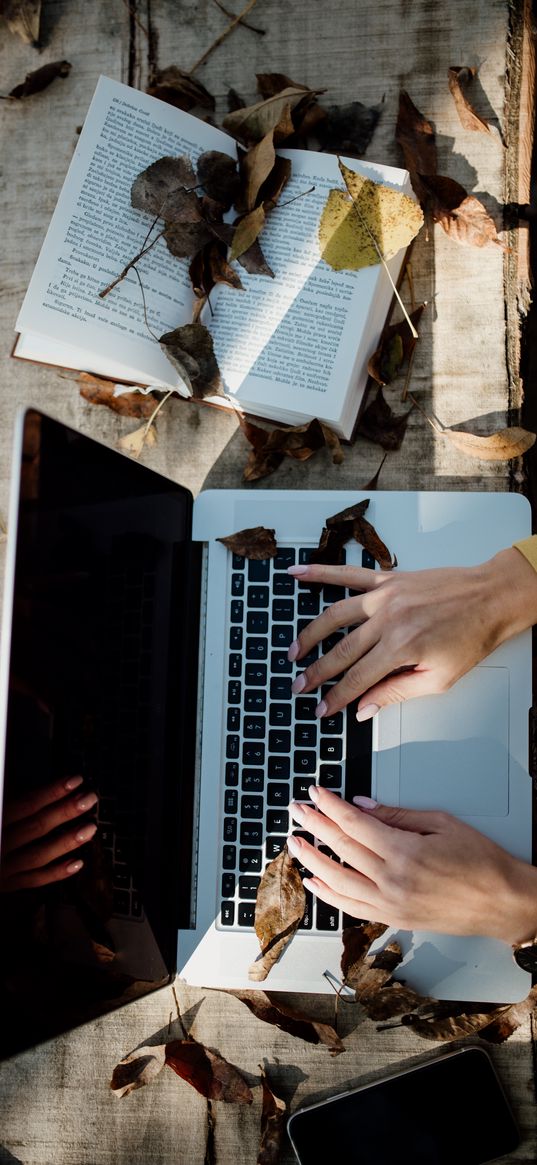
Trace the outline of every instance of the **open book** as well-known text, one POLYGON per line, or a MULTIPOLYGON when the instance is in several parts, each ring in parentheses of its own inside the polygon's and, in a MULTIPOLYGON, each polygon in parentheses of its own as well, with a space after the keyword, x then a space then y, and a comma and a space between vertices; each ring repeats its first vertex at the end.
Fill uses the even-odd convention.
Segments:
MULTIPOLYGON (((139 263, 147 312, 134 270, 103 300, 98 295, 140 250, 150 225, 149 215, 131 207, 130 188, 138 173, 164 155, 189 155, 194 163, 202 152, 215 149, 237 158, 235 140, 217 128, 132 88, 101 76, 16 324, 18 334, 14 356, 93 373, 119 381, 170 387, 187 396, 188 390, 154 338, 191 321, 195 299, 188 275, 188 262, 171 256, 162 238, 139 263)), ((215 404, 236 403, 244 412, 295 425, 317 416, 345 438, 351 437, 367 380, 367 362, 376 347, 392 299, 392 286, 381 263, 356 271, 334 271, 320 256, 317 227, 330 188, 344 188, 335 156, 304 150, 280 150, 292 163, 292 174, 277 208, 269 214, 260 242, 275 279, 238 269, 245 291, 217 284, 202 320, 208 325, 229 401, 219 395, 215 404)), ((406 171, 345 159, 354 170, 406 193, 412 193, 406 171)), ((404 258, 404 248, 388 264, 395 282, 404 258)))

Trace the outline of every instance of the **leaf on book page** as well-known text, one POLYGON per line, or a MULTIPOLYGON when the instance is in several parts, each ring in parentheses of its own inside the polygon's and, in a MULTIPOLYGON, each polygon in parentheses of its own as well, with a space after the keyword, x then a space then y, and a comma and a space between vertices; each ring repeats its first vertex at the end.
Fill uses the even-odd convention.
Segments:
POLYGON ((232 990, 227 993, 234 995, 260 1020, 277 1027, 288 1034, 312 1044, 324 1044, 334 1056, 346 1050, 344 1045, 332 1026, 315 1020, 297 1008, 287 1006, 278 998, 273 998, 268 994, 260 990, 250 991, 232 990))
POLYGON ((418 204, 410 197, 381 183, 375 182, 349 169, 340 161, 340 169, 347 187, 347 192, 335 189, 330 191, 319 223, 319 239, 322 258, 335 270, 351 269, 356 270, 387 260, 409 244, 423 224, 423 214, 418 204))
POLYGON ((361 436, 380 445, 384 449, 394 451, 400 448, 406 431, 407 424, 411 409, 399 414, 394 413, 385 398, 381 387, 379 387, 374 398, 364 411, 358 424, 357 431, 361 436))
POLYGON ((201 154, 197 163, 197 170, 199 182, 212 200, 220 204, 227 211, 234 203, 239 189, 239 175, 236 161, 228 155, 220 151, 211 150, 201 154))
POLYGON ((17 35, 26 43, 37 46, 40 34, 41 0, 0 0, 0 14, 6 22, 11 32, 17 35))
MULTIPOLYGON (((389 384, 398 374, 405 361, 409 360, 417 342, 410 330, 405 319, 387 326, 382 333, 379 346, 368 361, 368 373, 381 385, 389 384)), ((409 316, 416 329, 426 304, 422 303, 409 316)))
POLYGON ((275 137, 272 129, 260 141, 245 152, 240 159, 241 195, 237 208, 252 211, 255 206, 260 189, 271 173, 275 164, 276 158, 273 137, 275 137))
POLYGON ((533 986, 525 999, 506 1008, 499 1008, 497 1014, 493 1014, 492 1021, 480 1031, 481 1038, 493 1043, 501 1043, 510 1037, 513 1033, 537 1007, 537 986, 533 986))
POLYGON ((260 102, 248 107, 236 110, 226 115, 223 122, 223 127, 238 140, 248 145, 259 141, 273 129, 275 145, 294 132, 295 128, 291 118, 291 110, 304 99, 306 93, 315 93, 311 90, 306 90, 302 87, 288 86, 281 91, 260 102))
POLYGON ((165 1057, 166 1045, 161 1045, 141 1047, 120 1061, 114 1069, 110 1086, 116 1096, 120 1098, 139 1088, 152 1083, 165 1065, 166 1061, 165 1057))
POLYGON ((68 61, 63 60, 50 63, 26 75, 25 81, 15 87, 9 92, 9 97, 15 99, 21 99, 35 94, 45 89, 58 77, 64 78, 68 76, 72 67, 68 61))
POLYGON ((536 434, 519 427, 504 428, 490 435, 481 436, 466 432, 449 429, 442 430, 441 435, 462 451, 471 456, 486 460, 497 461, 504 461, 520 456, 526 452, 535 444, 536 434))
POLYGON ((92 405, 104 405, 120 415, 125 415, 133 417, 148 418, 153 412, 158 402, 157 398, 151 394, 141 394, 135 391, 122 393, 118 396, 113 395, 116 387, 115 382, 94 376, 88 373, 80 373, 77 379, 80 386, 80 395, 92 405))
POLYGON ((252 245, 238 257, 238 262, 249 274, 259 274, 274 278, 274 273, 267 262, 257 238, 252 245))
POLYGON ((216 539, 225 545, 227 549, 236 554, 247 559, 259 560, 276 557, 277 551, 277 544, 275 538, 275 530, 261 526, 253 528, 247 528, 234 534, 216 539))
POLYGON ((202 399, 208 396, 224 395, 222 380, 214 352, 212 336, 206 326, 200 323, 193 323, 176 328, 160 337, 159 342, 165 354, 177 371, 195 399, 202 399))
POLYGON ((291 173, 291 160, 278 155, 275 159, 274 165, 267 178, 259 190, 259 200, 263 205, 266 213, 277 205, 282 192, 290 177, 291 173))
POLYGON ((403 90, 400 94, 395 136, 402 151, 406 168, 409 173, 413 189, 422 204, 427 200, 427 192, 423 185, 420 175, 428 176, 437 174, 437 156, 435 131, 432 125, 412 102, 407 92, 403 90))
POLYGON ((448 236, 460 244, 475 246, 480 248, 495 244, 507 250, 507 246, 499 239, 495 224, 482 203, 473 195, 468 195, 463 185, 448 177, 439 175, 421 176, 422 186, 427 193, 433 219, 440 224, 448 236))
POLYGON ((187 112, 196 106, 214 110, 215 106, 215 99, 201 83, 194 77, 175 66, 170 66, 162 70, 158 70, 151 85, 147 90, 148 94, 187 112))
POLYGON ((243 290, 243 286, 237 272, 230 265, 227 260, 227 246, 218 240, 214 239, 195 253, 189 267, 189 272, 194 292, 199 297, 204 297, 208 295, 217 283, 224 283, 238 290, 243 290))
POLYGON ((145 445, 150 447, 155 445, 157 440, 155 429, 151 426, 146 424, 141 427, 126 435, 120 438, 117 443, 117 448, 137 459, 140 455, 145 445))
POLYGON ((198 182, 190 158, 185 155, 177 157, 165 156, 153 163, 138 175, 131 186, 131 204, 135 208, 165 219, 167 223, 195 223, 201 219, 200 202, 194 190, 198 182))
POLYGON ((296 932, 304 914, 306 903, 306 897, 299 872, 285 845, 279 855, 266 866, 258 887, 256 900, 254 925, 261 949, 261 953, 249 968, 248 977, 254 981, 261 981, 265 979, 273 966, 279 959, 296 932))
POLYGON ((263 1098, 262 1103, 261 1126, 261 1136, 259 1150, 257 1158, 257 1165, 276 1165, 280 1162, 282 1149, 286 1139, 287 1107, 285 1101, 278 1097, 269 1086, 265 1072, 262 1068, 261 1073, 263 1098))
POLYGON ((376 106, 369 107, 358 101, 354 101, 346 105, 334 105, 321 110, 324 115, 312 129, 314 135, 320 142, 323 150, 333 153, 348 155, 362 156, 367 149, 384 108, 383 102, 376 106))
POLYGON ((214 237, 214 233, 204 220, 197 222, 180 222, 169 224, 164 232, 164 239, 171 254, 178 258, 191 258, 214 237))
POLYGON ((450 91, 453 97, 459 118, 463 128, 469 130, 490 133, 492 128, 489 123, 478 115, 464 92, 462 88, 474 79, 478 71, 476 67, 468 66, 457 67, 452 65, 448 70, 448 82, 450 91))
POLYGON ((262 230, 265 223, 265 214, 264 207, 261 205, 251 211, 238 221, 235 232, 229 255, 230 260, 238 259, 242 255, 249 250, 262 230))
POLYGON ((213 1051, 189 1037, 183 1040, 175 1040, 165 1045, 165 1063, 204 1096, 210 1099, 230 1103, 252 1104, 253 1099, 252 1092, 238 1068, 213 1051))

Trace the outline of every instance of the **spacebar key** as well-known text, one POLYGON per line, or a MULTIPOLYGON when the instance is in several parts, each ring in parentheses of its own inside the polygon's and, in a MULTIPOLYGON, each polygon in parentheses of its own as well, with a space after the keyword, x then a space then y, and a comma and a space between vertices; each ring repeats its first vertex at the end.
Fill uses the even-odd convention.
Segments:
POLYGON ((345 773, 345 800, 351 803, 354 796, 359 795, 371 796, 372 746, 372 724, 371 719, 360 724, 356 719, 356 701, 346 709, 346 750, 345 773))

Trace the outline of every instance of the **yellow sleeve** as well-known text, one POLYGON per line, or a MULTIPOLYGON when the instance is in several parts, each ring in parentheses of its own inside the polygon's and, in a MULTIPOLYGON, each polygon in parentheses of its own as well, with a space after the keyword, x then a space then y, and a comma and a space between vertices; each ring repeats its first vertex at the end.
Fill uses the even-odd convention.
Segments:
POLYGON ((537 535, 534 535, 525 539, 516 542, 512 545, 521 552, 535 570, 537 571, 537 535))

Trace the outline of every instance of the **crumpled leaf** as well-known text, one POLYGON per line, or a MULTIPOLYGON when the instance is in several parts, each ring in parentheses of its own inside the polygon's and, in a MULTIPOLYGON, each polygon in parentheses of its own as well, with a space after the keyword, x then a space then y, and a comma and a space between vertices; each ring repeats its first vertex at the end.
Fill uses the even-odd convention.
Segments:
POLYGON ((359 972, 365 957, 372 943, 386 931, 387 925, 374 922, 366 922, 362 924, 343 927, 342 942, 343 946, 341 958, 341 971, 343 983, 351 986, 359 972))
POLYGON ((268 1084, 265 1071, 261 1070, 263 1096, 261 1122, 261 1139, 257 1161, 257 1165, 278 1165, 286 1131, 287 1108, 285 1102, 274 1094, 268 1084))
POLYGON ((40 34, 41 0, 0 0, 0 14, 5 20, 11 32, 17 35, 26 43, 37 46, 40 34))
POLYGON ((198 322, 180 327, 159 337, 159 342, 165 354, 176 369, 195 399, 202 399, 208 396, 224 395, 222 379, 214 353, 212 336, 206 326, 198 322))
POLYGON ((148 428, 146 424, 130 433, 121 437, 117 443, 117 448, 137 459, 140 455, 145 444, 150 447, 155 445, 157 440, 155 429, 152 426, 148 428))
POLYGON ((490 133, 491 129, 490 124, 478 115, 463 91, 462 85, 469 83, 477 74, 477 68, 469 66, 451 66, 448 70, 448 79, 449 89, 452 94, 460 121, 463 127, 468 130, 490 133))
POLYGON ((493 1013, 492 1021, 479 1031, 481 1038, 493 1043, 501 1043, 510 1037, 513 1033, 537 1007, 537 985, 532 987, 524 1000, 510 1005, 506 1008, 499 1008, 497 1014, 493 1013))
POLYGON ((234 534, 218 538, 217 541, 222 542, 231 552, 248 559, 258 560, 275 557, 277 553, 277 546, 275 538, 275 530, 261 526, 253 528, 246 528, 234 534))
POLYGON ((249 969, 248 976, 251 980, 262 981, 267 977, 271 968, 279 959, 298 928, 304 914, 306 903, 306 897, 299 872, 285 845, 279 855, 266 866, 258 887, 256 900, 254 925, 261 949, 261 953, 249 969))
POLYGON ((261 187, 268 178, 275 164, 276 158, 273 139, 274 135, 272 129, 256 144, 243 154, 240 163, 241 185, 241 201, 238 209, 244 208, 247 212, 253 210, 261 187))
POLYGON ((279 426, 269 430, 254 424, 248 419, 239 415, 239 420, 243 433, 252 446, 243 475, 245 480, 253 481, 269 475, 279 466, 286 455, 298 461, 307 460, 319 449, 326 445, 332 452, 333 464, 340 464, 344 458, 338 436, 328 426, 316 419, 299 426, 279 426))
POLYGON ((252 245, 238 257, 238 262, 248 273, 262 275, 274 278, 274 274, 266 260, 257 238, 252 245))
POLYGON ((80 386, 80 395, 91 404, 98 405, 104 405, 120 415, 147 418, 152 414, 158 402, 156 397, 151 394, 142 394, 135 392, 127 392, 115 397, 114 392, 116 386, 115 382, 94 376, 88 373, 80 373, 77 379, 80 386))
POLYGON ((251 248, 263 228, 265 221, 265 214, 264 207, 260 205, 240 219, 236 227, 233 241, 231 245, 229 257, 231 261, 238 258, 251 248))
MULTIPOLYGON (((391 570, 396 565, 396 561, 378 535, 374 527, 363 516, 369 504, 368 498, 326 519, 319 543, 319 547, 313 551, 310 562, 339 565, 342 561, 342 548, 353 537, 379 564, 383 570, 391 570)), ((321 584, 308 582, 308 587, 320 587, 321 584)))
POLYGON ((120 1098, 139 1088, 152 1083, 163 1068, 166 1062, 166 1044, 151 1046, 143 1046, 124 1058, 114 1069, 110 1086, 116 1096, 120 1098))
POLYGON ((347 187, 347 192, 335 189, 330 191, 320 219, 318 231, 321 256, 334 270, 356 270, 379 263, 382 259, 387 260, 409 244, 418 232, 423 222, 423 214, 418 204, 407 195, 364 177, 346 167, 339 159, 339 167, 347 187))
POLYGON ((434 220, 440 224, 448 236, 460 244, 481 247, 495 244, 507 250, 506 246, 498 237, 495 223, 481 202, 474 195, 468 195, 463 185, 448 177, 439 175, 421 176, 421 183, 428 196, 428 201, 434 220))
POLYGON ((184 155, 179 157, 166 156, 159 159, 139 174, 132 184, 131 193, 131 204, 135 208, 165 219, 167 223, 194 223, 199 221, 201 216, 199 199, 194 192, 197 182, 190 158, 184 155))
POLYGON ((170 224, 165 230, 164 237, 169 252, 178 258, 192 258, 202 248, 214 238, 214 233, 205 221, 197 222, 179 222, 170 224))
POLYGON ((251 1104, 253 1099, 252 1092, 239 1070, 233 1064, 190 1037, 182 1040, 175 1040, 165 1045, 165 1063, 204 1096, 210 1099, 231 1103, 251 1104))
POLYGON ((413 189, 422 204, 427 200, 427 192, 419 175, 429 176, 437 174, 437 156, 435 131, 432 125, 412 102, 407 92, 403 90, 399 96, 399 105, 395 136, 402 151, 406 168, 409 173, 413 189))
POLYGON ((378 488, 379 477, 383 467, 386 460, 387 454, 385 453, 374 476, 362 487, 366 491, 370 491, 374 490, 378 488))
POLYGON ((263 99, 267 99, 276 95, 289 88, 302 92, 302 94, 311 92, 308 86, 295 82, 286 75, 282 73, 257 73, 256 76, 258 89, 263 99))
POLYGON ((170 66, 157 72, 151 86, 147 89, 147 93, 155 97, 187 112, 196 106, 214 110, 215 106, 215 99, 197 79, 175 66, 170 66))
POLYGON ((336 1055, 346 1050, 344 1045, 332 1026, 312 1019, 298 1009, 289 1007, 278 998, 274 999, 268 994, 260 990, 250 991, 233 990, 229 992, 245 1004, 256 1017, 262 1021, 276 1026, 286 1033, 312 1044, 323 1043, 329 1050, 331 1055, 336 1055))
POLYGON ((37 93, 48 87, 57 77, 66 78, 70 73, 72 66, 68 61, 62 60, 49 63, 34 71, 27 74, 24 82, 14 87, 10 92, 9 97, 15 99, 22 99, 37 93))
POLYGON ((459 449, 471 456, 486 460, 501 461, 508 460, 520 456, 526 452, 535 444, 536 434, 525 429, 516 427, 506 428, 489 435, 481 436, 466 432, 449 429, 442 430, 442 435, 459 449))
POLYGON ((361 436, 378 444, 383 448, 392 451, 399 449, 404 437, 411 409, 399 414, 395 414, 385 399, 381 386, 379 387, 374 398, 364 411, 358 424, 357 431, 361 436))
POLYGON ((225 210, 229 209, 235 201, 239 188, 239 177, 236 160, 221 151, 211 150, 200 154, 197 164, 198 179, 210 198, 221 204, 225 210))
MULTIPOLYGON (((410 330, 407 321, 404 319, 385 328, 382 334, 379 346, 368 361, 368 374, 381 385, 389 384, 398 374, 404 362, 409 360, 417 342, 410 330)), ((409 316, 416 330, 426 304, 422 303, 409 316)))
POLYGON ((322 109, 322 116, 312 130, 322 146, 323 150, 338 154, 362 156, 368 147, 384 107, 382 103, 376 106, 369 107, 358 101, 354 101, 346 105, 334 105, 322 109))
POLYGON ((411 988, 397 981, 394 981, 385 986, 374 995, 368 998, 366 1008, 369 1018, 378 1022, 409 1012, 425 1003, 435 1002, 418 994, 411 988))
POLYGON ((262 202, 266 213, 277 205, 282 192, 290 177, 292 168, 290 159, 277 156, 271 171, 259 190, 259 201, 262 202))
POLYGON ((448 1041, 479 1033, 491 1023, 491 1019, 497 1015, 498 1010, 510 1010, 508 1009, 496 1009, 494 1005, 469 1003, 463 1004, 451 1001, 451 1013, 444 1008, 445 1001, 437 1001, 433 1000, 428 1007, 425 1003, 420 1013, 420 1007, 415 1011, 402 1015, 401 1024, 409 1027, 423 1038, 435 1041, 448 1041), (479 1011, 472 1010, 477 1006, 479 1011))
POLYGON ((237 290, 243 290, 243 286, 237 272, 232 268, 227 260, 227 246, 218 240, 214 239, 199 250, 195 254, 190 265, 189 272, 195 294, 199 296, 207 296, 217 283, 223 283, 237 290))
POLYGON ((291 119, 291 111, 304 97, 306 93, 314 94, 314 90, 307 90, 303 87, 289 86, 265 100, 248 107, 236 110, 226 115, 223 122, 224 128, 240 141, 249 144, 259 141, 273 129, 275 145, 281 142, 284 138, 291 135, 295 128, 291 119))

